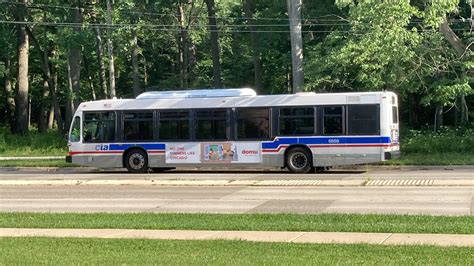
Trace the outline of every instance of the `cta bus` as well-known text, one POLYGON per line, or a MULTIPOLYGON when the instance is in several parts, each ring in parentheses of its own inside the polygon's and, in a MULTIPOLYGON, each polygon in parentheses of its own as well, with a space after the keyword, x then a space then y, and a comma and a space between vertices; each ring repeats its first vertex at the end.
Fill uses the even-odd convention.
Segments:
POLYGON ((399 157, 399 128, 397 95, 391 92, 335 93, 305 93, 278 95, 258 95, 251 89, 215 89, 205 90, 146 92, 133 99, 114 99, 86 102, 79 104, 70 127, 67 162, 80 165, 104 168, 127 168, 129 172, 142 173, 150 169, 159 170, 181 167, 220 167, 224 169, 235 168, 281 167, 296 173, 306 173, 315 169, 319 171, 335 166, 363 164, 393 159, 399 157))

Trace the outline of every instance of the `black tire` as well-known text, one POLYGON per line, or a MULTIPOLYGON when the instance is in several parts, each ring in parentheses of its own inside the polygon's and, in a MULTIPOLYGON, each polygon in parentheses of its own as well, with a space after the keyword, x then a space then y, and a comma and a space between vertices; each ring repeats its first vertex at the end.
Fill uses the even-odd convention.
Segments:
POLYGON ((127 169, 130 173, 146 173, 148 170, 148 158, 146 152, 140 149, 134 149, 127 152, 125 159, 125 165, 127 169))
POLYGON ((294 173, 307 173, 313 169, 312 162, 312 158, 311 154, 307 149, 300 147, 295 147, 288 151, 285 158, 286 162, 286 166, 288 170, 294 173))

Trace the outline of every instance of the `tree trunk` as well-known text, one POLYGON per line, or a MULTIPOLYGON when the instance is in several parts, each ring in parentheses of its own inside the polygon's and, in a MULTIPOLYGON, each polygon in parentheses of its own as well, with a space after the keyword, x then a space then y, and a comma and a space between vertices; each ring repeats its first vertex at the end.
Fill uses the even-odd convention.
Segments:
POLYGON ((50 90, 50 89, 48 81, 46 77, 44 77, 43 82, 43 88, 41 101, 40 106, 39 117, 38 130, 41 134, 47 132, 48 128, 48 117, 49 119, 48 112, 50 108, 49 104, 50 102, 49 98, 50 90))
MULTIPOLYGON (((134 97, 138 96, 142 91, 140 87, 139 75, 138 48, 138 39, 136 29, 134 26, 131 31, 132 43, 132 48, 131 55, 132 63, 133 83, 133 89, 134 97)), ((132 24, 136 24, 136 21, 133 21, 132 24)))
POLYGON ((89 62, 87 59, 87 58, 86 54, 83 54, 83 58, 85 74, 87 77, 92 98, 94 101, 98 98, 96 98, 96 93, 94 84, 92 75, 91 75, 89 66, 89 62))
POLYGON ((302 34, 301 14, 302 4, 302 0, 287 0, 288 12, 289 17, 291 45, 292 63, 292 67, 293 93, 296 93, 302 91, 304 84, 303 61, 303 57, 302 34))
POLYGON ((146 57, 143 57, 143 62, 144 78, 144 84, 145 90, 148 86, 148 79, 147 64, 146 57))
MULTIPOLYGON (((28 70, 29 46, 29 39, 27 33, 25 24, 18 24, 17 27, 18 47, 17 45, 18 57, 18 61, 17 84, 18 88, 16 98, 16 108, 15 112, 16 122, 16 129, 13 131, 16 133, 23 134, 27 133, 28 129, 28 123, 29 119, 28 114, 28 93, 29 89, 28 70)), ((25 21, 26 8, 27 0, 19 0, 20 5, 18 5, 17 14, 17 21, 25 21)))
POLYGON ((253 12, 252 10, 253 6, 253 0, 244 0, 244 11, 245 15, 248 19, 247 20, 248 25, 249 25, 251 41, 252 53, 254 68, 255 88, 258 92, 262 90, 263 86, 262 81, 262 66, 259 49, 258 44, 258 38, 255 26, 254 27, 253 12))
POLYGON ((5 58, 4 61, 5 68, 4 71, 4 85, 6 100, 6 110, 7 120, 11 129, 15 129, 15 104, 14 93, 12 89, 11 78, 11 62, 9 58, 5 58))
POLYGON ((441 104, 437 104, 436 106, 434 124, 434 131, 437 132, 440 130, 444 123, 443 112, 443 105, 441 104))
POLYGON ((185 16, 184 11, 183 4, 180 0, 178 3, 178 16, 180 31, 180 36, 178 46, 179 44, 179 53, 180 75, 180 88, 188 88, 188 61, 187 54, 189 49, 188 46, 188 35, 187 30, 185 24, 185 16))
POLYGON ((215 10, 215 4, 214 0, 204 0, 207 6, 208 14, 208 19, 210 35, 211 47, 211 53, 213 64, 213 86, 217 88, 222 87, 221 75, 220 58, 219 43, 218 36, 218 31, 215 10))
POLYGON ((419 127, 418 112, 417 107, 418 107, 415 94, 410 94, 412 93, 408 94, 408 98, 409 116, 409 125, 414 128, 418 128, 419 127))
MULTIPOLYGON (((72 43, 70 46, 68 54, 68 70, 69 92, 69 96, 67 100, 66 113, 66 125, 69 125, 71 121, 75 111, 80 102, 80 82, 81 52, 81 48, 80 44, 72 43)), ((73 23, 82 23, 81 1, 77 1, 77 7, 73 11, 73 23)), ((81 27, 75 27, 74 30, 78 35, 81 31, 81 27)))
MULTIPOLYGON (((58 131, 59 135, 63 135, 65 129, 64 124, 61 113, 59 101, 57 95, 57 90, 58 80, 57 82, 58 77, 57 72, 54 72, 53 77, 53 86, 51 86, 51 92, 54 110, 54 115, 56 119, 58 128, 58 131)), ((53 69, 57 70, 57 66, 53 69)))
POLYGON ((47 124, 48 129, 53 129, 54 123, 54 108, 53 103, 51 100, 50 109, 48 112, 48 126, 47 124))
POLYGON ((112 26, 112 13, 111 15, 112 9, 110 1, 111 0, 107 0, 107 25, 108 23, 107 32, 107 45, 108 49, 109 65, 109 80, 110 94, 110 98, 112 98, 116 97, 115 78, 114 58, 113 53, 112 31, 111 24, 112 26))
POLYGON ((95 28, 95 43, 97 56, 97 60, 99 69, 99 79, 101 86, 102 99, 107 99, 109 96, 106 77, 106 72, 104 62, 104 58, 102 46, 101 32, 99 27, 97 25, 95 28))

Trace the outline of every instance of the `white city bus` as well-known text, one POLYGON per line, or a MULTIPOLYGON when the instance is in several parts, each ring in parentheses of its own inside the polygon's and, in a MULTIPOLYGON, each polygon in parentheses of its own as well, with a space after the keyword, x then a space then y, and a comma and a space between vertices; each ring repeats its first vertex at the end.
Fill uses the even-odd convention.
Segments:
POLYGON ((313 169, 322 170, 334 166, 372 163, 399 157, 399 132, 397 95, 391 92, 338 93, 309 93, 278 95, 257 95, 252 89, 215 89, 182 91, 146 92, 133 99, 113 99, 81 103, 75 113, 70 129, 67 162, 103 168, 124 167, 131 172, 145 172, 152 168, 157 170, 181 167, 220 167, 224 169, 250 167, 285 167, 292 172, 306 173, 313 169))

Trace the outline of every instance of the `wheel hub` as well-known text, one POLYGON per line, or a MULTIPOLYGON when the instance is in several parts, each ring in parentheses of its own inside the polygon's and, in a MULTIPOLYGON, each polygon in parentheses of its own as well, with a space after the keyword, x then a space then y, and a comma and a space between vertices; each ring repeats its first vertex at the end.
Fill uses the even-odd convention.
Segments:
POLYGON ((306 167, 308 163, 308 158, 307 160, 306 155, 300 152, 297 152, 292 155, 290 159, 291 166, 296 169, 302 169, 306 167))
POLYGON ((144 156, 138 153, 133 153, 129 158, 129 163, 130 167, 136 170, 142 169, 145 164, 145 160, 144 156))

